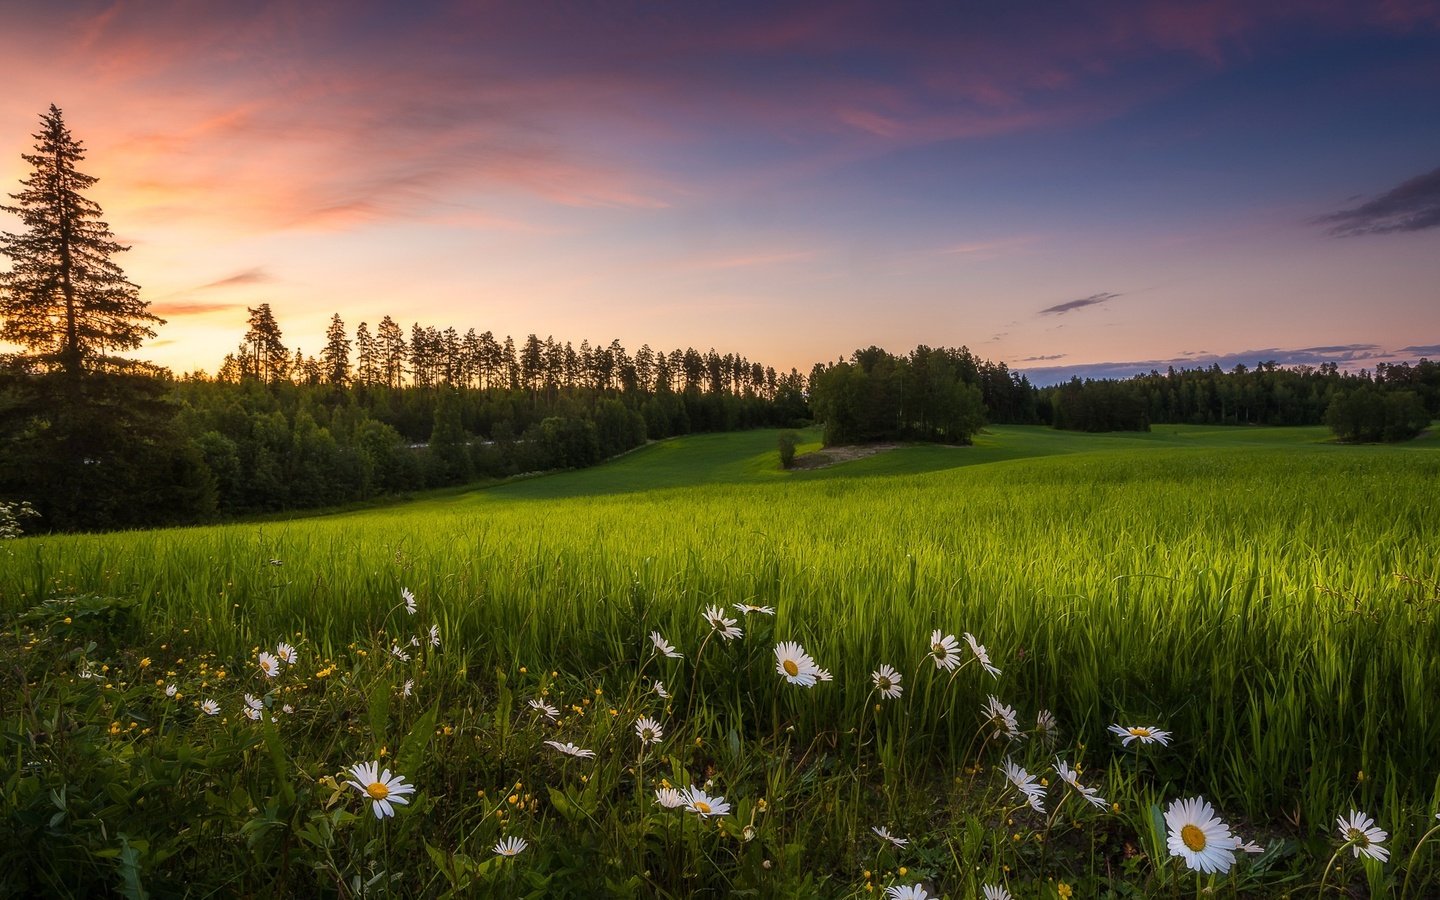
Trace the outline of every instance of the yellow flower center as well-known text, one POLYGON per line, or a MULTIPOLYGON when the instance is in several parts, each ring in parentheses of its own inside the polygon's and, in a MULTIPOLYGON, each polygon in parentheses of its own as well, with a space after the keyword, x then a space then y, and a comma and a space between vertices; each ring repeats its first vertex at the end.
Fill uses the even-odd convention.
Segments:
POLYGON ((1352 827, 1347 832, 1347 840, 1362 848, 1368 847, 1370 842, 1367 835, 1361 830, 1352 827))
POLYGON ((1136 737, 1145 738, 1153 736, 1149 728, 1141 727, 1132 727, 1128 729, 1131 735, 1136 737))
POLYGON ((389 788, 385 784, 378 782, 373 782, 366 788, 366 792, 373 800, 383 800, 387 798, 390 792, 389 788))
POLYGON ((707 814, 711 812, 711 806, 705 802, 696 800, 692 803, 697 812, 703 814, 707 814))
POLYGON ((944 656, 947 652, 942 644, 937 642, 937 643, 932 644, 932 653, 937 656, 944 656))
POLYGON ((792 677, 797 676, 799 672, 799 666, 792 660, 787 659, 782 662, 783 668, 788 675, 792 677))
POLYGON ((1194 852, 1199 852, 1204 850, 1207 843, 1206 835, 1200 828, 1192 824, 1186 824, 1181 830, 1181 837, 1183 842, 1187 848, 1194 852))

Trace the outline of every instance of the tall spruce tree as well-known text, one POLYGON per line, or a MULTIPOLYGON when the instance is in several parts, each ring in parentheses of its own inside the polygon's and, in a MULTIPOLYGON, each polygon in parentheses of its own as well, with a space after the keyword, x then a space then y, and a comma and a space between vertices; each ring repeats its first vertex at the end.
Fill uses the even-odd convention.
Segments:
POLYGON ((0 232, 0 252, 11 259, 12 270, 0 274, 0 338, 25 347, 40 367, 78 377, 90 371, 124 368, 131 363, 110 355, 112 351, 133 349, 156 334, 151 325, 163 324, 111 257, 130 249, 116 242, 98 204, 83 194, 98 180, 77 170, 86 153, 67 128, 60 110, 52 104, 42 119, 33 154, 21 155, 35 170, 22 183, 23 191, 9 196, 18 203, 0 208, 19 217, 25 228, 23 233, 0 232))

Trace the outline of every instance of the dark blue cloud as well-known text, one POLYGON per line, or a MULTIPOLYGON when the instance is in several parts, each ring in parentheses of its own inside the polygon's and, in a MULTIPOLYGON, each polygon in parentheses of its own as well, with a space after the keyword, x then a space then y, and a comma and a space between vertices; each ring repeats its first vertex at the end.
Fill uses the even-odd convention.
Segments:
POLYGON ((1034 367, 1017 366, 1016 370, 1024 373, 1032 383, 1042 387, 1062 383, 1073 377, 1097 379, 1124 379, 1154 371, 1164 372, 1168 367, 1196 369, 1217 365, 1227 372, 1239 364, 1252 368, 1265 361, 1288 367, 1334 363, 1345 369, 1354 369, 1380 362, 1398 361, 1402 358, 1413 359, 1430 351, 1440 350, 1440 345, 1407 347, 1396 351, 1388 351, 1376 344, 1347 344, 1294 349, 1272 348, 1223 354, 1190 352, 1175 358, 1034 367))
POLYGON ((1119 293, 1102 292, 1082 298, 1068 301, 1040 310, 1039 315, 1060 315, 1074 310, 1105 303, 1124 294, 1119 293))
POLYGON ((1409 179, 1386 193, 1359 206, 1322 216, 1314 220, 1319 224, 1328 225, 1330 234, 1342 237, 1399 232, 1412 232, 1440 226, 1440 167, 1428 173, 1409 179))

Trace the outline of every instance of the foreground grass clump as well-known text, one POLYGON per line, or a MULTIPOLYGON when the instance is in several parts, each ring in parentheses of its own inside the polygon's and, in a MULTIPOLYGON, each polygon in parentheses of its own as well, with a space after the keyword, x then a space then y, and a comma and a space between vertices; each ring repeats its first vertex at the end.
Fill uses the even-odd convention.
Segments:
POLYGON ((6 542, 0 568, 9 668, 0 689, 6 738, 4 865, 25 875, 16 892, 228 893, 549 896, 868 896, 913 883, 954 898, 1005 885, 1016 896, 1282 895, 1369 889, 1422 896, 1433 890, 1437 655, 1436 450, 1314 444, 1315 430, 1166 431, 1123 439, 1006 428, 966 449, 914 448, 815 473, 780 473, 771 433, 673 441, 607 467, 385 510, 290 523, 6 542), (381 819, 352 767, 375 762, 417 789, 381 819), (1352 810, 1373 817, 1384 838, 1336 822, 1352 810), (297 660, 266 676, 260 653, 282 659, 284 641, 297 660))

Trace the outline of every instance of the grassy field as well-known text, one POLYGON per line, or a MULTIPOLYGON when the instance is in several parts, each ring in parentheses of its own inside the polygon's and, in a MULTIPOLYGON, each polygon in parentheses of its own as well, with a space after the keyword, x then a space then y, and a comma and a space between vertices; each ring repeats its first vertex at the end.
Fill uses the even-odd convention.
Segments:
POLYGON ((173 894, 603 896, 874 896, 886 886, 923 882, 932 893, 964 898, 1004 882, 1018 896, 1189 896, 1206 884, 1222 895, 1305 896, 1349 890, 1426 896, 1440 888, 1433 844, 1440 748, 1440 439, 1393 447, 1334 446, 1319 429, 1161 427, 1142 435, 1086 435, 997 426, 968 448, 913 446, 830 468, 790 473, 778 469, 774 432, 697 436, 655 444, 606 465, 371 510, 301 520, 107 535, 29 538, 0 545, 0 603, 13 669, 0 689, 7 743, 2 861, 37 873, 18 889, 173 894), (1238 833, 1265 846, 1224 876, 1194 876, 1166 851, 1162 812, 1178 797, 1206 797, 1238 833), (375 821, 340 772, 382 750, 420 790, 395 820, 375 821), (1340 853, 1335 819, 1354 807, 1388 829, 1389 864, 1340 853), (710 819, 655 804, 660 778, 680 788, 708 783, 736 808, 710 819), (800 688, 777 675, 775 642, 798 641, 835 680, 800 688), (1001 672, 992 678, 960 640, 961 669, 940 670, 932 656, 931 631, 973 634, 1001 672), (1007 757, 1050 780, 1043 813, 1030 809, 999 769, 1007 757), (775 614, 729 612, 746 634, 734 642, 717 637, 701 611, 738 602, 775 607, 775 614), (1050 767, 1058 753, 1112 805, 1073 801, 1050 767), (295 644, 300 660, 272 680, 256 670, 256 653, 283 639, 295 644), (1122 747, 1107 725, 1153 725, 1173 733, 1169 746, 1122 747), (1018 710, 1018 736, 998 738, 981 711, 991 695, 1018 710), (903 675, 903 696, 880 699, 870 674, 883 662, 903 675), (663 724, 663 742, 640 746, 633 725, 644 714, 663 724), (512 860, 489 852, 501 835, 524 836, 532 845, 512 860), (598 754, 586 761, 551 751, 541 740, 571 741, 598 754), (656 658, 651 631, 674 643, 684 659, 656 658), (264 701, 259 723, 240 715, 244 692, 264 701), (912 840, 900 849, 870 833, 879 824, 912 840), (1042 708, 1058 720, 1059 736, 1036 732, 1042 708), (532 710, 528 700, 556 704, 558 722, 532 710), (212 697, 225 714, 205 717, 194 705, 212 697), (414 616, 400 605, 404 588, 419 598, 414 616))

